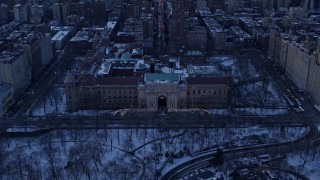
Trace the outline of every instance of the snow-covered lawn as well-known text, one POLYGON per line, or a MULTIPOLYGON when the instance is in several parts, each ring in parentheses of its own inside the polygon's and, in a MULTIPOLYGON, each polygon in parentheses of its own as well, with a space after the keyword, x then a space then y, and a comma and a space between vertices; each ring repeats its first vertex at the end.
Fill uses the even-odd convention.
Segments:
POLYGON ((293 169, 302 174, 303 174, 312 180, 319 180, 320 178, 320 151, 319 147, 315 148, 310 148, 309 153, 308 153, 305 151, 304 151, 293 153, 288 154, 286 159, 289 166, 289 168, 293 169))
POLYGON ((250 107, 248 108, 234 108, 235 114, 240 115, 250 115, 263 116, 267 116, 280 115, 288 113, 286 108, 256 108, 250 107))
MULTIPOLYGON (((242 146, 248 144, 255 144, 271 142, 281 142, 293 140, 303 136, 308 132, 308 128, 265 128, 255 126, 244 128, 189 129, 108 129, 86 130, 56 130, 39 137, 17 138, 11 138, 2 139, 0 146, 0 157, 4 157, 0 166, 8 170, 0 174, 0 179, 20 179, 20 175, 24 176, 27 175, 35 179, 44 179, 55 176, 59 179, 125 179, 136 179, 143 174, 144 179, 152 179, 160 173, 162 174, 180 163, 186 161, 191 158, 191 154, 213 147, 219 146, 221 147, 242 146)), ((17 131, 12 128, 7 131, 17 131)))

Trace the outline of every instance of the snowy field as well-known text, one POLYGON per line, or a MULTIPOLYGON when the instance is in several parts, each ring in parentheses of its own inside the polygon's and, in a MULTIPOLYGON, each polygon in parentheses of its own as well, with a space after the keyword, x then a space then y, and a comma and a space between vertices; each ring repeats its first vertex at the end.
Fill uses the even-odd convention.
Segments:
POLYGON ((167 171, 178 164, 191 158, 191 154, 198 153, 212 147, 221 147, 242 146, 248 144, 274 143, 288 141, 300 138, 308 132, 308 128, 263 128, 255 126, 244 128, 191 129, 178 129, 174 130, 162 129, 109 129, 87 130, 56 130, 39 137, 17 138, 12 139, 8 138, 2 139, 0 145, 0 156, 2 159, 1 168, 5 170, 0 172, 0 179, 23 179, 28 177, 31 179, 47 179, 53 177, 60 179, 136 179, 141 176, 145 179, 152 179, 167 171))
POLYGON ((287 107, 287 103, 285 99, 282 95, 276 88, 268 76, 263 76, 262 73, 258 72, 251 62, 248 60, 240 62, 235 57, 231 56, 214 56, 209 58, 209 63, 217 66, 221 73, 225 75, 232 75, 234 79, 234 83, 233 104, 238 106, 247 105, 256 107, 260 108, 247 108, 241 112, 238 108, 234 110, 238 113, 236 114, 261 115, 275 115, 284 114, 288 112, 284 108, 287 107), (283 107, 283 109, 273 109, 263 108, 266 106, 283 107))
POLYGON ((235 108, 233 109, 236 115, 246 115, 263 116, 272 116, 286 114, 287 112, 287 108, 259 108, 249 107, 247 108, 235 108))
MULTIPOLYGON (((311 147, 304 150, 288 154, 285 162, 285 166, 305 175, 311 179, 309 180, 319 180, 320 178, 320 149, 319 145, 316 147, 311 147)), ((319 131, 320 130, 320 126, 318 126, 319 131)))

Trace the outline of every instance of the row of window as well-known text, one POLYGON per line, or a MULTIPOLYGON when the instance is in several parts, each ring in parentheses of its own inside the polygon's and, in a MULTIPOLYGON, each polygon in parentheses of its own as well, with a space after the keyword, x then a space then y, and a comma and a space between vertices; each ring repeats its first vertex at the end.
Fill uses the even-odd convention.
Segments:
POLYGON ((11 99, 12 97, 11 92, 9 95, 3 98, 1 102, 2 102, 2 104, 8 101, 8 99, 11 99))
MULTIPOLYGON (((220 90, 214 91, 208 90, 210 91, 204 90, 196 90, 198 91, 194 90, 192 91, 192 95, 205 95, 207 94, 212 95, 210 94, 215 95, 223 95, 221 94, 226 95, 227 93, 227 91, 225 90, 220 90)), ((188 95, 191 95, 191 91, 188 91, 188 95)))
MULTIPOLYGON (((86 99, 85 104, 96 104, 97 102, 104 103, 131 103, 129 104, 133 103, 135 103, 133 104, 137 103, 137 100, 125 99, 116 99, 112 100, 108 99, 110 100, 105 99, 101 99, 101 101, 87 100, 86 99)), ((79 102, 79 104, 80 104, 84 102, 79 102)))
MULTIPOLYGON (((128 96, 124 95, 126 96, 101 96, 91 97, 94 98, 109 99, 128 99, 126 98, 133 99, 131 98, 137 99, 137 96, 128 96)), ((83 96, 89 98, 88 96, 90 95, 87 93, 80 93, 80 96, 83 97, 83 96)), ((69 99, 71 99, 70 97, 69 99)))
POLYGON ((99 89, 104 90, 137 90, 137 87, 136 86, 128 87, 117 86, 113 87, 101 87, 97 86, 99 87, 79 87, 80 91, 81 89, 92 90, 101 90, 99 89))
MULTIPOLYGON (((132 90, 128 91, 108 91, 102 90, 104 91, 98 90, 96 91, 94 91, 93 94, 97 93, 98 94, 136 94, 139 92, 137 91, 130 91, 132 90)), ((81 88, 80 91, 82 91, 81 88)))

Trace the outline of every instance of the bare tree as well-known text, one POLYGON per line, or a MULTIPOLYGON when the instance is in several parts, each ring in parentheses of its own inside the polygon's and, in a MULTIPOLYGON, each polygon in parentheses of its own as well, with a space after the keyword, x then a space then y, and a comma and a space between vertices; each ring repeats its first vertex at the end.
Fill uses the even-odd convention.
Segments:
POLYGON ((88 145, 86 146, 86 150, 85 150, 90 158, 91 158, 97 171, 99 171, 98 165, 102 166, 103 151, 102 148, 97 141, 95 141, 88 143, 88 145))
POLYGON ((84 152, 83 151, 79 159, 78 160, 78 161, 81 165, 82 170, 84 173, 87 179, 90 180, 92 179, 94 174, 97 174, 98 168, 96 172, 94 169, 94 166, 92 160, 89 156, 89 155, 84 152))
POLYGON ((71 175, 73 179, 77 180, 81 178, 81 174, 82 170, 80 165, 81 163, 80 159, 81 155, 82 151, 81 153, 80 146, 79 145, 72 147, 69 151, 69 160, 68 164, 66 168, 71 175))
POLYGON ((56 153, 58 150, 53 144, 53 139, 52 134, 48 134, 44 136, 43 137, 41 140, 42 146, 44 153, 44 155, 46 159, 49 163, 50 165, 51 177, 54 179, 58 179, 58 175, 55 167, 56 161, 56 153))
POLYGON ((5 168, 4 170, 5 166, 5 162, 7 158, 6 152, 3 144, 1 142, 0 147, 0 179, 2 175, 5 174, 5 168))

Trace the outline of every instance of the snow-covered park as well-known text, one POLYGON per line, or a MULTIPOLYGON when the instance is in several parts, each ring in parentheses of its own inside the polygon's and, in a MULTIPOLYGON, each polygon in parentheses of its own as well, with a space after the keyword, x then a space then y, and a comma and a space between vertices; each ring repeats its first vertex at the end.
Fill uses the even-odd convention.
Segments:
MULTIPOLYGON (((266 128, 255 126, 244 128, 189 129, 107 129, 77 130, 73 129, 67 130, 55 130, 40 136, 35 137, 15 138, 2 138, 0 145, 0 159, 1 157, 0 175, 0 179, 45 179, 54 177, 58 179, 136 179, 141 176, 144 179, 152 179, 161 175, 180 163, 189 160, 191 156, 212 147, 225 147, 242 146, 250 144, 273 143, 291 141, 302 137, 307 134, 308 128, 293 127, 291 128, 266 128)), ((9 129, 8 132, 17 132, 17 130, 9 129)))

